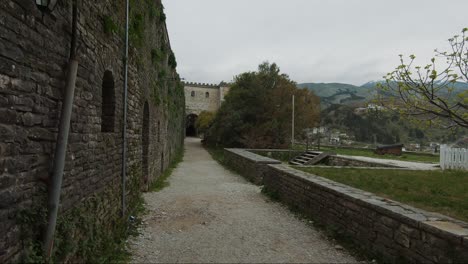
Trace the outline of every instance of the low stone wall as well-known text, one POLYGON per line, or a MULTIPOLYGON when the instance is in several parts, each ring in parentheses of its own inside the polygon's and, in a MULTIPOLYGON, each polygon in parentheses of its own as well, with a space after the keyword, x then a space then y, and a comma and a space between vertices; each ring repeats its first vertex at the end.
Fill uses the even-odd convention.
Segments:
POLYGON ((280 164, 280 161, 265 157, 251 152, 246 150, 240 149, 224 149, 224 161, 227 166, 240 173, 250 181, 258 185, 263 184, 263 174, 268 164, 280 164))
POLYGON ((386 199, 374 195, 324 178, 296 170, 285 165, 269 165, 263 175, 263 182, 267 191, 289 206, 303 213, 307 216, 351 238, 362 248, 373 253, 384 262, 397 263, 408 261, 412 263, 468 263, 468 224, 439 214, 428 212, 386 199))
POLYGON ((351 158, 347 158, 338 156, 330 156, 322 163, 328 166, 333 166, 360 167, 384 167, 395 168, 399 168, 399 167, 386 164, 382 163, 375 163, 363 161, 351 158))
POLYGON ((247 151, 252 152, 256 154, 274 159, 285 162, 289 162, 292 159, 304 153, 306 151, 302 150, 298 150, 278 149, 247 149, 247 151))
POLYGON ((267 192, 292 208, 298 211, 333 230, 353 240, 358 245, 384 262, 395 263, 407 262, 416 263, 468 263, 468 224, 436 213, 431 213, 406 205, 376 196, 370 193, 354 188, 317 176, 294 169, 277 161, 240 149, 225 149, 225 163, 249 179, 259 184, 263 184, 267 192))

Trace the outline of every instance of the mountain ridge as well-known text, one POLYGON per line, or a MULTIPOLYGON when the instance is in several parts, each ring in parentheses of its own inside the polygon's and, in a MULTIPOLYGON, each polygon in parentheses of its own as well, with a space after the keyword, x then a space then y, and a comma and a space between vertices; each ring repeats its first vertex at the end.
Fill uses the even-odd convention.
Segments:
MULTIPOLYGON (((370 81, 365 83, 360 86, 344 83, 335 82, 327 83, 301 83, 296 85, 300 88, 306 88, 312 91, 321 98, 322 107, 327 107, 334 104, 344 104, 363 103, 372 98, 377 93, 377 84, 387 82, 384 80, 370 81)), ((456 92, 461 92, 468 89, 468 83, 460 82, 456 82, 453 86, 456 92)))

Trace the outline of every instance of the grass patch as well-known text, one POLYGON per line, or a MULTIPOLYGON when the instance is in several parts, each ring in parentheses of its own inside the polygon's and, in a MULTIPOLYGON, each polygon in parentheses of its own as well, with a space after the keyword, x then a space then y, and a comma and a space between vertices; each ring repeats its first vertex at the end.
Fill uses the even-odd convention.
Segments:
POLYGON ((180 149, 182 150, 177 151, 175 156, 173 160, 171 162, 169 166, 159 178, 149 187, 149 191, 152 192, 157 192, 168 186, 169 186, 168 178, 170 177, 173 171, 183 159, 184 153, 184 149, 180 149))
POLYGON ((464 221, 468 221, 468 173, 465 171, 419 171, 397 170, 360 169, 352 168, 297 168, 297 169, 333 180, 350 186, 374 193, 385 198, 391 199, 417 207, 425 210, 438 212, 464 221))
POLYGON ((280 197, 279 192, 275 191, 273 191, 269 190, 266 186, 263 186, 261 190, 261 194, 262 193, 267 196, 273 201, 278 202, 280 201, 280 197))
POLYGON ((204 146, 206 150, 207 150, 214 160, 218 162, 220 164, 224 166, 225 166, 224 157, 224 148, 220 148, 204 146))
POLYGON ((103 25, 104 31, 105 33, 111 35, 109 34, 115 33, 119 30, 118 26, 110 16, 104 16, 103 21, 103 25))
POLYGON ((175 55, 171 50, 171 52, 169 56, 168 62, 169 66, 171 66, 172 69, 176 69, 177 65, 177 63, 175 55))
POLYGON ((163 61, 165 54, 163 50, 161 49, 152 49, 151 52, 151 58, 153 65, 157 65, 159 63, 163 61))

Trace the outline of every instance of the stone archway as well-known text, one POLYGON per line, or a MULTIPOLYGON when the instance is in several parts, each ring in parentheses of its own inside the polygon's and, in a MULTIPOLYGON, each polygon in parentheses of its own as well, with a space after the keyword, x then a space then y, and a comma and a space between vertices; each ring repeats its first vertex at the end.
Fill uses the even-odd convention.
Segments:
POLYGON ((197 136, 197 132, 195 124, 198 117, 196 114, 189 114, 186 119, 186 136, 189 137, 195 137, 197 136))
POLYGON ((149 107, 147 102, 145 102, 144 107, 143 113, 142 134, 142 174, 143 180, 145 187, 148 183, 149 177, 149 133, 150 135, 149 126, 149 107))

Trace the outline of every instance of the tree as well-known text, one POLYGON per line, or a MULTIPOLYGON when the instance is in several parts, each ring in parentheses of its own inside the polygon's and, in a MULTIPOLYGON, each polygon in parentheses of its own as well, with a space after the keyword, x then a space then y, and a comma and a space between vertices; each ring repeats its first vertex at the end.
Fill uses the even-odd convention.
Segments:
POLYGON ((468 84, 468 38, 466 35, 468 28, 464 28, 461 35, 449 39, 450 51, 441 52, 435 49, 435 56, 430 63, 424 66, 413 66, 416 56, 410 55, 408 64, 400 54, 400 64, 396 69, 385 76, 386 83, 379 85, 379 101, 391 109, 398 110, 402 115, 425 125, 434 125, 447 128, 452 127, 461 127, 468 128, 468 89, 458 87, 462 84, 468 84), (443 59, 446 63, 441 70, 437 70, 435 57, 443 59))
POLYGON ((291 135, 291 119, 292 107, 291 98, 294 93, 296 100, 295 114, 297 137, 306 128, 316 126, 319 115, 319 98, 307 89, 298 89, 295 82, 291 81, 286 74, 281 74, 277 64, 270 64, 266 62, 260 65, 257 72, 247 72, 236 76, 229 93, 225 98, 225 101, 217 113, 212 126, 208 131, 206 140, 208 144, 233 147, 268 148, 283 148, 289 146, 291 135))
POLYGON ((198 132, 198 133, 203 134, 207 131, 212 124, 213 120, 215 116, 215 113, 208 111, 202 111, 199 115, 196 121, 195 126, 198 132))

